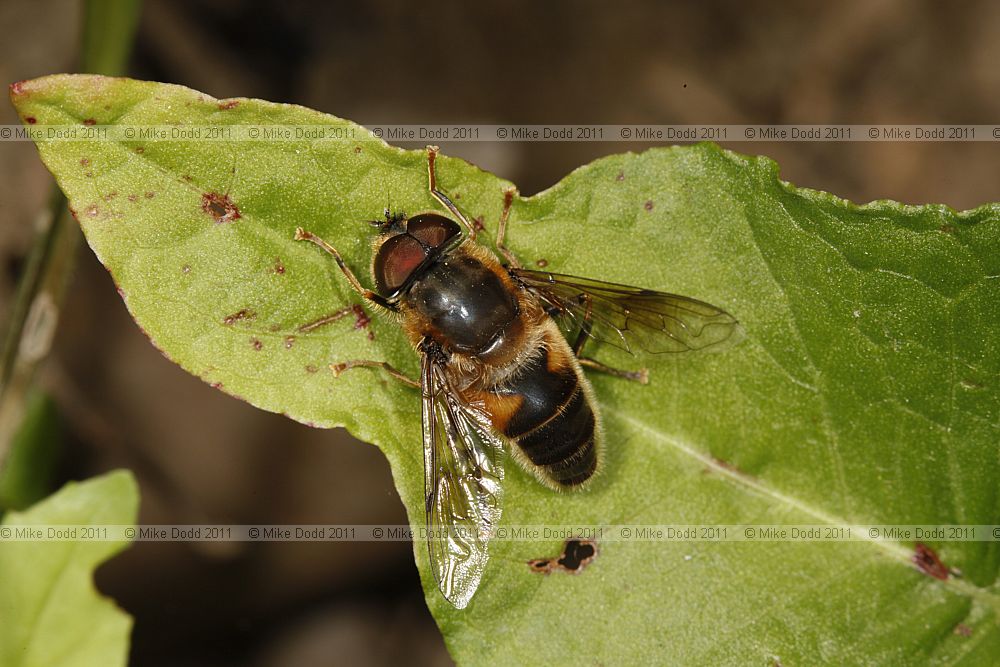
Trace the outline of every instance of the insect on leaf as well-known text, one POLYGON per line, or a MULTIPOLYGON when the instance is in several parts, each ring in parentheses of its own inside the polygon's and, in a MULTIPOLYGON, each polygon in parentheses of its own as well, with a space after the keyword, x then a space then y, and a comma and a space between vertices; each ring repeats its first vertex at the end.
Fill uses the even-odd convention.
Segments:
MULTIPOLYGON (((584 492, 556 494, 508 464, 502 527, 561 524, 678 527, 693 525, 1000 524, 1000 207, 991 204, 966 212, 882 202, 861 206, 781 182, 775 163, 702 145, 611 156, 582 167, 543 193, 513 201, 507 244, 526 266, 680 294, 717 306, 739 319, 746 338, 724 353, 634 356, 610 344, 587 349, 602 362, 625 368, 649 367, 649 386, 593 374, 607 441, 603 470, 584 492)), ((190 372, 260 407, 325 427, 341 424, 385 451, 414 529, 425 523, 419 392, 364 369, 333 377, 326 365, 348 359, 384 360, 416 378, 419 358, 390 320, 352 314, 359 301, 331 260, 291 238, 299 225, 331 241, 369 287, 370 220, 380 215, 387 198, 404 211, 441 210, 427 191, 424 153, 387 147, 355 124, 303 108, 251 100, 220 101, 177 86, 98 77, 55 76, 15 85, 12 98, 24 122, 65 127, 311 125, 336 129, 347 140, 167 141, 37 142, 41 157, 64 189, 94 251, 119 284, 131 313, 159 348, 190 372), (307 327, 338 311, 349 314, 323 326, 307 327)), ((933 577, 914 563, 917 539, 739 540, 666 539, 607 540, 596 534, 597 556, 577 574, 534 572, 526 563, 561 553, 566 535, 494 540, 479 590, 466 609, 457 610, 440 596, 421 543, 415 552, 428 603, 457 662, 473 664, 556 664, 576 655, 601 664, 991 664, 1000 653, 1000 551, 992 541, 922 541, 942 564, 933 577)), ((495 230, 507 182, 466 163, 441 157, 438 182, 470 217, 495 230)))

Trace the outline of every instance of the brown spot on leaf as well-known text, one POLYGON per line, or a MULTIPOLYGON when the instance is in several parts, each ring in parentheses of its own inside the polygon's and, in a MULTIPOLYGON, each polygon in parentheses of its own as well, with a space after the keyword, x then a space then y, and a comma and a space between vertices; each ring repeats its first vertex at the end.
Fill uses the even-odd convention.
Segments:
POLYGON ((154 198, 155 194, 154 192, 150 191, 146 191, 144 195, 146 199, 150 199, 154 198))
POLYGON ((306 365, 305 368, 306 372, 311 374, 315 373, 319 370, 316 366, 312 365, 306 365))
POLYGON ((89 158, 84 157, 80 159, 80 165, 85 167, 86 166, 90 164, 90 162, 89 158))
POLYGON ((92 118, 88 118, 83 121, 84 126, 91 126, 96 125, 96 120, 92 118))
POLYGON ((652 211, 654 207, 654 204, 652 200, 647 200, 644 205, 645 210, 648 211, 652 211))
MULTIPOLYGON (((342 319, 349 314, 354 314, 355 318, 354 329, 366 329, 372 321, 359 303, 354 305, 345 307, 325 316, 298 327, 298 331, 305 333, 315 330, 323 326, 333 323, 342 319)), ((369 331, 369 340, 374 339, 374 333, 369 331)))
POLYGON ((89 171, 84 174, 86 178, 93 178, 93 172, 92 172, 89 171))
POLYGON ((940 580, 947 580, 949 576, 948 568, 942 562, 934 550, 920 542, 916 543, 912 561, 923 573, 940 580))
POLYGON ((109 202, 117 197, 118 195, 117 191, 113 191, 101 197, 104 201, 109 202))
POLYGON ((26 92, 23 87, 27 80, 21 80, 10 84, 9 87, 10 94, 13 96, 24 94, 26 92))
POLYGON ((534 559, 527 562, 528 566, 534 571, 544 574, 550 573, 551 569, 551 559, 534 559))
POLYGON ((237 107, 241 101, 233 99, 234 100, 223 100, 218 103, 218 108, 221 110, 229 110, 237 107))
POLYGON ((284 340, 284 345, 286 349, 291 349, 293 346, 295 341, 295 337, 293 336, 287 336, 284 340))
POLYGON ((131 202, 135 202, 139 199, 137 195, 133 193, 128 195, 128 200, 131 202))
POLYGON ((263 342, 258 339, 254 338, 255 339, 251 339, 251 343, 254 350, 258 351, 262 350, 263 346, 263 342))
POLYGON ((97 205, 93 204, 86 209, 86 215, 89 217, 97 217, 99 213, 99 209, 97 205))
POLYGON ((356 146, 354 148, 354 152, 357 154, 359 154, 363 151, 362 150, 361 146, 356 146))
POLYGON ((248 309, 244 309, 225 317, 223 321, 224 325, 232 325, 239 321, 248 320, 252 320, 256 318, 256 313, 248 309))
POLYGON ((953 234, 956 232, 956 228, 949 224, 944 224, 939 227, 939 231, 946 234, 953 234))
POLYGON ((625 172, 621 171, 617 174, 616 179, 616 181, 624 181, 625 177, 624 173, 625 172))
MULTIPOLYGON (((754 476, 749 474, 734 464, 730 462, 715 456, 710 456, 711 460, 720 468, 730 472, 739 477, 747 479, 754 479, 754 476)), ((702 471, 706 474, 710 474, 717 471, 713 468, 707 467, 702 471)))
POLYGON ((192 271, 190 265, 186 265, 182 266, 181 270, 183 274, 188 274, 192 271))
POLYGON ((485 229, 485 226, 483 220, 483 216, 479 216, 472 219, 474 230, 481 231, 485 229))
POLYGON ((240 219, 241 215, 238 208, 230 199, 228 195, 221 195, 214 192, 202 194, 202 209, 208 214, 212 216, 217 224, 227 223, 240 219))
POLYGON ((570 539, 565 542, 563 552, 560 556, 553 558, 542 558, 529 560, 527 565, 534 571, 543 574, 549 574, 556 571, 563 571, 568 573, 577 574, 590 564, 598 555, 597 545, 595 541, 582 539, 570 539))
POLYGON ((536 265, 541 268, 544 268, 548 266, 548 262, 545 258, 541 258, 536 261, 536 265))
POLYGON ((139 146, 134 149, 135 153, 139 154, 143 154, 145 150, 145 148, 141 146, 139 146))
POLYGON ((733 464, 725 460, 718 457, 712 456, 712 460, 720 467, 729 471, 739 474, 743 474, 742 470, 733 464))
POLYGON ((303 333, 309 332, 331 323, 336 322, 352 312, 352 307, 348 306, 332 313, 302 325, 298 327, 298 330, 303 333))
POLYGON ((79 221, 78 213, 77 212, 73 207, 69 206, 68 205, 68 209, 70 213, 74 220, 79 221))
POLYGON ((32 125, 37 123, 37 119, 33 116, 29 116, 24 119, 27 123, 32 125))
POLYGON ((954 631, 953 629, 954 634, 965 637, 970 637, 972 634, 972 629, 968 626, 962 623, 960 623, 955 626, 954 631))
POLYGON ((280 275, 284 274, 286 270, 284 266, 280 257, 275 258, 274 272, 280 275))
POLYGON ((224 386, 225 385, 221 382, 213 382, 209 384, 212 388, 221 390, 224 386))
POLYGON ((187 182, 191 182, 193 179, 194 178, 190 175, 186 174, 182 176, 182 179, 187 182))
POLYGON ((366 329, 371 322, 370 318, 364 310, 360 304, 356 304, 352 306, 352 311, 354 312, 356 320, 354 326, 355 329, 366 329))

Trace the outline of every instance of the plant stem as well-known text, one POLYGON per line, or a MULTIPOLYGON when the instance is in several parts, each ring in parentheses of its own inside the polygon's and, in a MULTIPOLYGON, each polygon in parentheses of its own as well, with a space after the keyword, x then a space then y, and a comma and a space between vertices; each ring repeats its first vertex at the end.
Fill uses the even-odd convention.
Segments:
MULTIPOLYGON (((65 196, 54 186, 49 203, 41 216, 24 271, 20 278, 7 332, 0 353, 0 463, 6 458, 12 440, 24 417, 26 401, 39 364, 48 354, 58 321, 59 309, 66 291, 81 238, 80 228, 68 215, 65 196)), ((85 7, 81 51, 81 69, 85 72, 115 76, 124 72, 141 9, 141 0, 88 0, 85 7)))

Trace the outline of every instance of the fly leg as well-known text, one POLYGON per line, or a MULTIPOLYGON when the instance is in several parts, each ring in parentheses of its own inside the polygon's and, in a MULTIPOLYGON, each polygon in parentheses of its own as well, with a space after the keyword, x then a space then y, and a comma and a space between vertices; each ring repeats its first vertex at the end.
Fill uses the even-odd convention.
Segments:
POLYGON ((629 371, 608 366, 594 359, 581 356, 584 346, 589 339, 592 327, 592 315, 589 296, 587 299, 588 307, 583 320, 580 331, 573 346, 573 351, 581 366, 614 376, 644 384, 649 384, 649 374, 648 369, 642 368, 636 371, 629 371))
MULTIPOLYGON (((345 263, 337 250, 321 238, 301 228, 297 228, 294 239, 312 242, 334 257, 339 267, 352 287, 363 297, 370 302, 392 311, 397 311, 397 306, 380 295, 363 287, 350 269, 345 263)), ((413 380, 386 362, 366 360, 352 360, 329 365, 336 377, 347 370, 360 367, 380 368, 397 380, 409 386, 420 388, 419 382, 413 380)), ((349 310, 344 310, 306 326, 311 329, 338 319, 349 310)))
POLYGON ((302 240, 312 242, 334 257, 339 267, 354 290, 369 302, 391 311, 397 311, 398 307, 392 302, 373 291, 363 287, 350 269, 345 263, 337 250, 324 240, 310 232, 297 228, 294 236, 295 240, 302 240))
POLYGON ((583 357, 578 357, 578 361, 581 366, 602 372, 617 377, 637 382, 644 385, 649 383, 649 374, 648 369, 642 368, 636 371, 628 371, 608 366, 591 358, 583 357))
POLYGON ((435 162, 439 148, 436 146, 427 146, 428 172, 429 187, 430 193, 465 225, 468 230, 470 239, 475 240, 477 233, 476 226, 465 217, 447 195, 437 189, 436 171, 435 162))
POLYGON ((519 261, 516 257, 504 244, 506 229, 510 211, 514 198, 518 193, 516 187, 509 187, 504 190, 504 203, 498 225, 496 247, 508 262, 510 267, 517 269, 522 267, 519 261))
MULTIPOLYGON (((427 146, 429 189, 432 195, 464 224, 468 230, 470 239, 476 240, 477 230, 476 225, 468 220, 447 195, 437 188, 437 184, 435 162, 438 150, 438 146, 427 146)), ((504 189, 504 204, 499 223, 496 244, 499 251, 513 268, 521 268, 521 264, 516 257, 504 244, 507 223, 513 200, 518 192, 514 186, 504 189)))
POLYGON ((391 365, 386 362, 366 360, 352 360, 344 362, 329 365, 336 378, 344 372, 353 368, 366 367, 380 369, 386 372, 390 376, 408 386, 420 389, 422 385, 417 381, 412 379, 391 365))

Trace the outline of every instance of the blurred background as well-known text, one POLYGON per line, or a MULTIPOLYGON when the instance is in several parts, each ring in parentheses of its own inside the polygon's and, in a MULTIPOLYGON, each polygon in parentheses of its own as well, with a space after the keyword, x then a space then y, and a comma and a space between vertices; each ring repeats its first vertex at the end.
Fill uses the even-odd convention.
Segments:
MULTIPOLYGON (((300 104, 362 123, 1000 123, 1000 5, 984 1, 952 6, 929 1, 851 0, 842 3, 682 2, 450 3, 372 2, 347 6, 290 0, 149 0, 143 8, 127 73, 132 77, 182 84, 218 97, 254 97, 300 104)), ((141 523, 406 523, 383 455, 341 431, 316 431, 230 398, 180 370, 157 352, 130 319, 108 275, 87 248, 81 246, 50 357, 40 369, 39 381, 54 399, 54 487, 117 467, 133 468, 142 486, 141 523)), ((409 543, 278 543, 254 544, 139 543, 98 570, 98 585, 135 618, 131 665, 188 665, 451 664, 424 602, 409 543)), ((942 203, 961 209, 1000 199, 997 143, 754 143, 727 142, 726 147, 777 159, 784 179, 860 202, 887 198, 909 203, 942 203)), ((5 0, 0 6, 0 82, 79 70, 81 3, 75 0, 5 0)), ((0 142, 0 314, 9 312, 39 214, 47 206, 52 182, 31 143, 0 142)), ((547 188, 575 168, 603 155, 647 148, 648 144, 582 143, 457 143, 441 147, 517 183, 525 195, 547 188)), ((0 124, 18 123, 12 107, 2 104, 0 124)))

